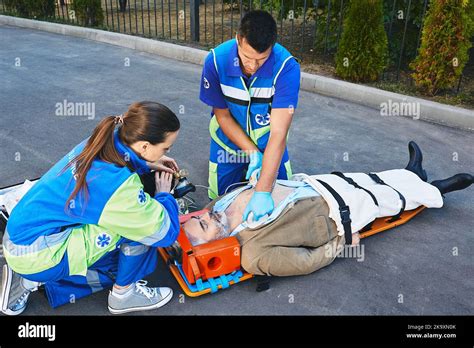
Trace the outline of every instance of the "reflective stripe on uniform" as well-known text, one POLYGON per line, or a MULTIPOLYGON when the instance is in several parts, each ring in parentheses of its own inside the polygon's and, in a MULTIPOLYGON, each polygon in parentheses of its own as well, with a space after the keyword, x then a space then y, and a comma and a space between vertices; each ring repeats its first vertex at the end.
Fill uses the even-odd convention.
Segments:
POLYGON ((281 66, 274 79, 273 84, 275 85, 278 78, 281 72, 289 59, 293 58, 293 56, 290 56, 286 58, 283 62, 281 66))
POLYGON ((238 104, 248 105, 250 98, 249 94, 244 90, 234 87, 222 84, 220 84, 221 88, 222 91, 224 95, 229 101, 234 102, 238 104))
POLYGON ((211 51, 213 55, 213 59, 215 68, 216 68, 216 72, 219 73, 218 67, 217 63, 214 49, 211 49, 211 51))
POLYGON ((40 236, 32 243, 28 245, 22 245, 16 244, 11 241, 10 236, 6 229, 5 232, 3 242, 5 246, 9 248, 9 251, 12 256, 18 256, 32 253, 39 252, 43 250, 48 249, 64 242, 68 238, 71 233, 71 229, 66 229, 64 231, 49 235, 44 235, 40 236))
POLYGON ((251 93, 252 98, 270 98, 274 95, 275 89, 274 87, 267 88, 259 87, 254 87, 256 88, 252 88, 251 93))
POLYGON ((285 168, 286 170, 287 176, 287 180, 291 180, 291 178, 293 175, 290 161, 288 159, 288 161, 284 163, 285 168))
POLYGON ((59 264, 66 250, 67 244, 65 243, 58 243, 50 247, 39 250, 35 249, 36 245, 18 245, 12 242, 9 238, 8 232, 6 230, 3 241, 3 252, 8 265, 16 272, 22 274, 34 274, 51 268, 59 264))
MULTIPOLYGON (((219 130, 219 125, 216 116, 214 115, 211 119, 209 127, 209 131, 212 139, 220 146, 225 150, 230 153, 234 155, 239 156, 236 151, 231 148, 224 143, 218 136, 217 133, 218 128, 219 130)), ((246 155, 244 154, 240 154, 240 156, 246 155)))
POLYGON ((69 275, 80 275, 85 276, 87 272, 87 255, 85 246, 84 233, 82 227, 77 229, 73 229, 70 237, 68 241, 67 247, 69 271, 69 275))
POLYGON ((89 286, 90 286, 93 293, 100 291, 104 288, 103 287, 100 281, 98 271, 94 270, 87 270, 86 277, 87 282, 89 286))
POLYGON ((257 144, 259 139, 265 135, 270 132, 270 126, 264 126, 266 127, 259 128, 255 130, 251 129, 250 134, 250 136, 252 140, 255 144, 257 144))
MULTIPOLYGON (((227 152, 236 156, 246 157, 246 154, 243 152, 239 153, 228 146, 219 138, 217 134, 217 130, 219 129, 219 125, 215 114, 211 119, 209 127, 209 131, 212 139, 227 152)), ((269 132, 270 132, 270 126, 264 126, 266 127, 259 128, 255 130, 250 130, 250 137, 255 144, 257 144, 258 140, 269 132)))
MULTIPOLYGON (((17 245, 12 242, 6 233, 4 241, 5 245, 4 251, 7 262, 14 271, 21 274, 32 274, 41 272, 51 268, 59 264, 66 251, 68 252, 69 275, 85 275, 87 270, 87 262, 84 237, 82 228, 72 229, 71 227, 60 234, 67 234, 67 239, 61 238, 57 238, 58 242, 54 245, 39 250, 35 249, 42 243, 36 243, 38 239, 31 245, 17 245)), ((42 236, 46 242, 46 236, 42 236)))
POLYGON ((163 208, 161 213, 160 220, 159 228, 151 235, 148 236, 140 240, 139 242, 146 245, 151 245, 156 243, 163 239, 167 234, 170 228, 171 221, 168 213, 166 209, 163 208))
POLYGON ((128 256, 136 256, 141 255, 149 251, 150 247, 142 244, 134 245, 132 245, 128 243, 123 243, 120 247, 121 252, 125 255, 128 256))
POLYGON ((214 199, 218 197, 218 188, 217 167, 217 163, 212 163, 214 162, 209 161, 209 178, 208 182, 209 186, 208 195, 210 199, 214 199))

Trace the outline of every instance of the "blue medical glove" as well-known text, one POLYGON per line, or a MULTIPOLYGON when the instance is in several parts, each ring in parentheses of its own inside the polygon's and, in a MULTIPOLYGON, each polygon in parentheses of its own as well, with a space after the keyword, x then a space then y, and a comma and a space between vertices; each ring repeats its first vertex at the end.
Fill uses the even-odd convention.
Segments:
POLYGON ((263 154, 259 151, 254 151, 249 155, 250 157, 250 161, 247 172, 246 176, 246 180, 249 180, 253 173, 257 170, 261 169, 262 165, 263 154))
POLYGON ((270 192, 259 192, 255 191, 252 196, 252 197, 245 210, 243 216, 243 221, 247 221, 247 219, 250 213, 253 213, 253 221, 257 221, 261 218, 267 214, 270 215, 273 211, 274 207, 274 203, 270 192))

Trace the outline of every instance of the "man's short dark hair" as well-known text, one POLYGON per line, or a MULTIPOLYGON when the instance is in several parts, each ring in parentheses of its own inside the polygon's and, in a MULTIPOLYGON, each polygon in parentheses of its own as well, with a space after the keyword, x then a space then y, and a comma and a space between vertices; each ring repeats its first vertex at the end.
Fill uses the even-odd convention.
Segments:
POLYGON ((261 10, 254 10, 249 12, 242 18, 239 29, 239 35, 244 38, 245 38, 249 45, 258 52, 262 53, 275 44, 277 40, 277 25, 275 20, 268 12, 261 10))

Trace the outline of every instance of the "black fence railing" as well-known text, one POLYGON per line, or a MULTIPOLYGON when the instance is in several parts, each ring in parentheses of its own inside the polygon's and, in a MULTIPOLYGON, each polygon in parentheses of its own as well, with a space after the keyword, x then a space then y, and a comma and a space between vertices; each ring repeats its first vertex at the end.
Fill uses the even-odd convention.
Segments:
MULTIPOLYGON (((271 13, 277 21, 278 27, 279 42, 289 49, 304 64, 332 62, 342 34, 342 25, 349 0, 159 0, 101 0, 103 20, 99 27, 104 29, 127 34, 196 45, 206 48, 213 47, 235 36, 240 20, 245 13, 252 9, 263 9, 271 13)), ((383 79, 397 81, 408 78, 408 65, 415 57, 421 41, 422 26, 429 0, 384 0, 384 22, 389 42, 389 64, 383 75, 383 79)), ((79 25, 82 25, 73 6, 74 0, 54 0, 54 14, 50 13, 45 19, 79 25)), ((471 58, 454 92, 459 92, 464 80, 474 80, 474 60, 471 53, 471 58)), ((0 12, 8 13, 5 4, 7 0, 0 0, 0 12)))

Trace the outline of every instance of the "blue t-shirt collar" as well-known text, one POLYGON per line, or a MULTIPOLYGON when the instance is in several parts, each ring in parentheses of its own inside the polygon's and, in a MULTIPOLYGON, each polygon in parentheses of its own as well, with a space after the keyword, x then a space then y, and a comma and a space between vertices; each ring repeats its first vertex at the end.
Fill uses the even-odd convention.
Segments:
POLYGON ((141 159, 132 149, 121 142, 118 134, 118 130, 114 130, 114 144, 119 154, 123 157, 125 161, 131 162, 132 166, 139 175, 141 175, 150 172, 150 169, 145 160, 141 159))

